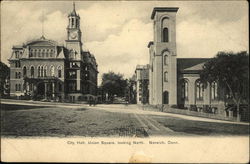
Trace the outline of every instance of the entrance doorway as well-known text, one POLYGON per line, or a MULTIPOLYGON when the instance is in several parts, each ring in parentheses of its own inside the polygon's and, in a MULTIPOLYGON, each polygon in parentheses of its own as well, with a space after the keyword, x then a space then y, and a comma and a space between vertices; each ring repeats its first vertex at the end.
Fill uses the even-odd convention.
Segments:
POLYGON ((44 95, 45 93, 45 83, 39 83, 37 87, 37 91, 38 95, 44 95))
POLYGON ((163 96, 163 104, 169 104, 169 95, 168 91, 164 91, 163 96))

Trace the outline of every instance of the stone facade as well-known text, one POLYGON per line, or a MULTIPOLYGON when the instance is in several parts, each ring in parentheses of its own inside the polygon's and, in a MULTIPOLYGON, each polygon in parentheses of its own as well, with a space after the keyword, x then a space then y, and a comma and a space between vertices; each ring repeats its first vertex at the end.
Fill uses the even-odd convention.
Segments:
POLYGON ((197 111, 202 110, 211 109, 215 110, 225 105, 223 100, 225 95, 216 82, 205 85, 199 81, 199 73, 202 69, 204 63, 210 59, 206 58, 177 58, 176 45, 176 15, 179 8, 169 7, 158 7, 153 10, 151 17, 154 24, 154 41, 149 42, 148 46, 150 55, 149 72, 149 103, 153 105, 159 105, 164 104, 172 106, 177 106, 182 108, 186 108, 197 111))
POLYGON ((95 57, 88 51, 83 50, 82 46, 80 24, 80 16, 76 13, 74 5, 73 11, 68 16, 67 38, 65 41, 65 46, 58 45, 55 41, 47 39, 43 36, 38 39, 29 41, 22 45, 12 47, 12 54, 9 60, 10 66, 10 96, 30 96, 30 98, 59 100, 72 101, 70 102, 85 100, 95 97, 97 93, 97 79, 98 71, 95 57))
POLYGON ((154 8, 151 18, 154 23, 154 42, 149 42, 148 46, 150 55, 150 70, 149 72, 150 96, 149 100, 150 104, 177 104, 177 79, 176 56, 176 14, 179 8, 154 8))

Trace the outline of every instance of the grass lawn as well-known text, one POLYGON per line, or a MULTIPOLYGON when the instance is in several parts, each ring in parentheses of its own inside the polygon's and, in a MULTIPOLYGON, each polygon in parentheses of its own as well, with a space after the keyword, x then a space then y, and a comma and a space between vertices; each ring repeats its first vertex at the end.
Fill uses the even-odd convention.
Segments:
POLYGON ((177 132, 182 132, 186 133, 199 135, 204 136, 209 136, 228 135, 249 135, 249 126, 247 125, 232 124, 220 123, 212 122, 196 121, 181 119, 180 118, 168 117, 153 116, 153 118, 166 127, 167 127, 177 132))
MULTIPOLYGON (((137 126, 139 126, 132 114, 117 113, 100 110, 80 108, 76 108, 64 107, 66 108, 58 107, 27 106, 25 105, 15 105, 1 104, 1 134, 4 136, 51 136, 63 137, 68 136, 104 136, 113 136, 126 135, 131 136, 135 134, 135 132, 131 133, 126 132, 127 129, 136 129, 137 126)), ((136 136, 144 136, 144 132, 140 129, 136 131, 136 136)))

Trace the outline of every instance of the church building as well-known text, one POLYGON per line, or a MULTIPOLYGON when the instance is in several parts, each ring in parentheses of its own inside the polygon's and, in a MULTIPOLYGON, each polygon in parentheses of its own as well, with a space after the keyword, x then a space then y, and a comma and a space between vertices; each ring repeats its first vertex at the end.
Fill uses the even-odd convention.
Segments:
POLYGON ((13 46, 11 57, 9 58, 10 68, 10 96, 24 96, 32 99, 43 100, 68 101, 72 102, 85 100, 86 101, 95 97, 97 93, 97 84, 98 66, 94 55, 83 49, 82 34, 80 27, 80 17, 76 12, 74 3, 73 10, 68 16, 67 38, 65 41, 65 46, 61 46, 55 41, 47 39, 43 36, 41 38, 29 41, 22 45, 13 46))
POLYGON ((149 104, 155 105, 164 104, 167 106, 176 106, 184 108, 195 109, 196 111, 202 108, 204 109, 204 106, 208 107, 213 107, 216 109, 224 105, 224 95, 218 86, 216 81, 204 87, 204 84, 201 83, 199 73, 202 69, 205 62, 209 60, 209 58, 177 58, 178 55, 176 46, 176 15, 179 8, 173 7, 157 7, 153 9, 151 17, 153 24, 154 40, 149 42, 148 46, 149 50, 149 66, 149 104))

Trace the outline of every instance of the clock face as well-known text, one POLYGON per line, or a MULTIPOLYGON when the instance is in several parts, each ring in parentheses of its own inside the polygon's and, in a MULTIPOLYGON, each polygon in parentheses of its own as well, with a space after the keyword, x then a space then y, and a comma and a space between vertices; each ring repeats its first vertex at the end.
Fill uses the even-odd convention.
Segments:
POLYGON ((76 31, 75 31, 71 33, 70 34, 70 39, 77 39, 77 35, 78 35, 76 31))

